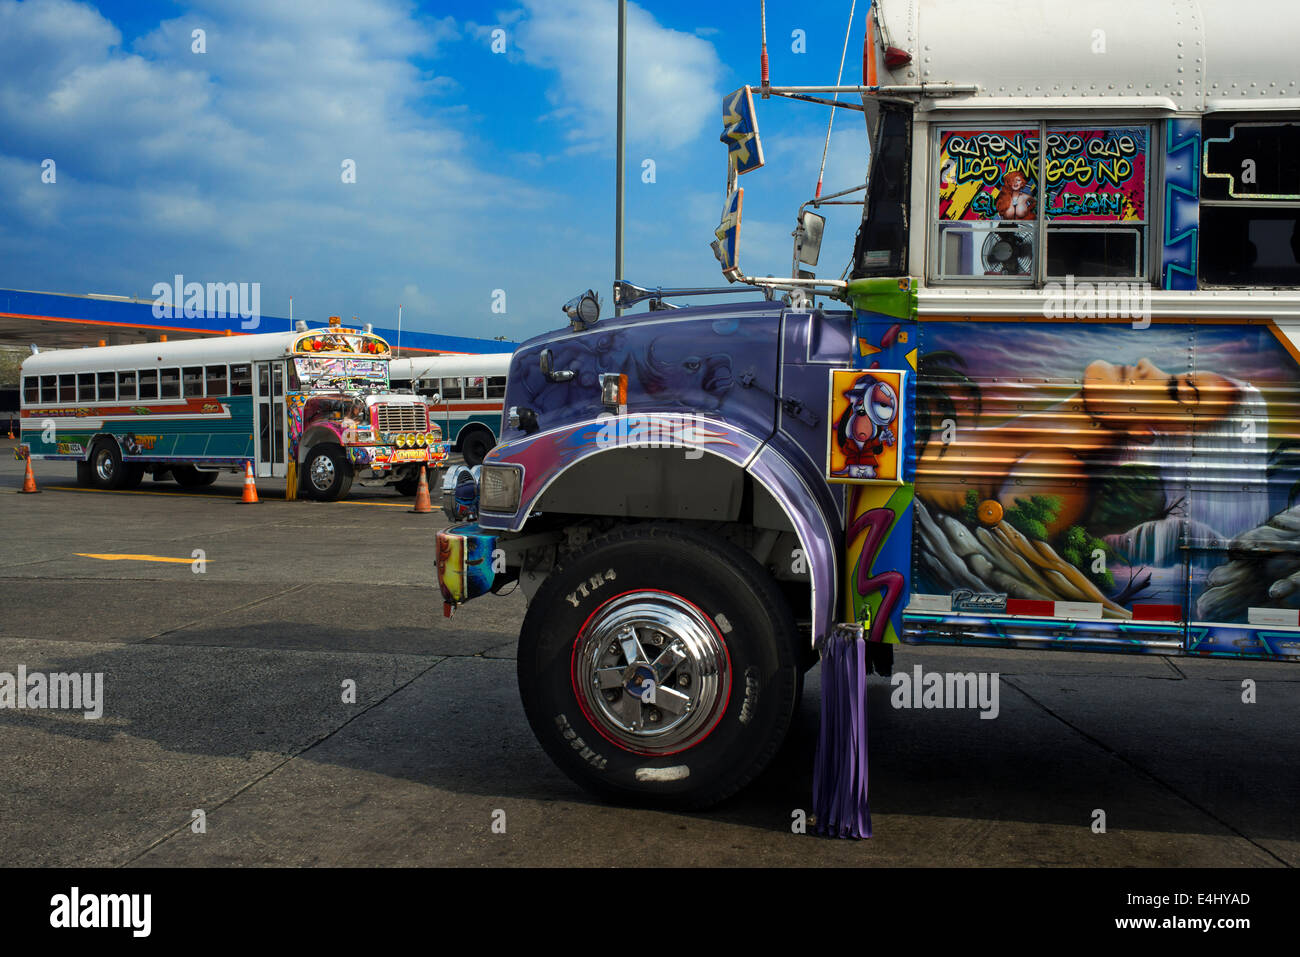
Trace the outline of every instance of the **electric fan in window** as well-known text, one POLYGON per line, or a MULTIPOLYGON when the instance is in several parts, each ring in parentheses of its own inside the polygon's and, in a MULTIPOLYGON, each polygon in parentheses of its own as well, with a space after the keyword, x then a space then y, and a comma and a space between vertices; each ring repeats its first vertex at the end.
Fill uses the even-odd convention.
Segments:
POLYGON ((1029 275, 1033 264, 1033 239, 1031 230, 1017 229, 1015 231, 1001 230, 991 232, 984 240, 981 251, 981 259, 986 275, 995 276, 1018 276, 1029 275))

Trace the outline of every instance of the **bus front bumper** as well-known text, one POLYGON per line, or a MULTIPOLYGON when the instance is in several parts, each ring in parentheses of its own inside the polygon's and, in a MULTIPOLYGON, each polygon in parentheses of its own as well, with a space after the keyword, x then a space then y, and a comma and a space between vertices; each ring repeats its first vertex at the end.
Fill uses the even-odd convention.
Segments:
POLYGON ((354 466, 369 467, 377 473, 382 473, 401 466, 412 465, 423 465, 427 467, 440 467, 445 464, 449 456, 449 447, 447 443, 438 442, 431 445, 412 448, 403 448, 387 445, 360 445, 348 446, 346 450, 349 460, 354 466))
POLYGON ((477 524, 464 524, 450 527, 437 533, 437 576, 444 603, 444 616, 449 617, 456 606, 490 591, 494 582, 493 555, 497 546, 497 536, 484 531, 477 524))

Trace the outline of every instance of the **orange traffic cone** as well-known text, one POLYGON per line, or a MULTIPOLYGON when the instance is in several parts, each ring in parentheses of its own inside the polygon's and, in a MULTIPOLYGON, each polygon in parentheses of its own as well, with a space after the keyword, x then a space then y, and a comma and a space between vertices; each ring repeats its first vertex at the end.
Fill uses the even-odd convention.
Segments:
POLYGON ((246 470, 245 481, 243 490, 242 503, 258 503, 259 499, 257 494, 251 460, 246 463, 246 470))
POLYGON ((421 514, 433 512, 433 508, 431 502, 427 479, 427 469, 422 466, 420 468, 420 476, 413 512, 421 514))
POLYGON ((25 455, 26 466, 23 487, 19 493, 38 493, 40 490, 36 487, 31 461, 30 455, 25 455))

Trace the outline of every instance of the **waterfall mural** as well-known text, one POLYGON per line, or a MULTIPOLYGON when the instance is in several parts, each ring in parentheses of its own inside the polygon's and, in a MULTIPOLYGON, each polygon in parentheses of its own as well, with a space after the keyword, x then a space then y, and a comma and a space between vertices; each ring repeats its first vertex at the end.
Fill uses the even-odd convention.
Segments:
POLYGON ((1300 494, 1300 377, 1293 344, 1268 321, 1196 326, 1172 323, 926 320, 921 323, 916 399, 918 532, 914 592, 948 595, 960 589, 1025 599, 1088 602, 1116 623, 1144 618, 1143 607, 1178 608, 1177 620, 1245 624, 1257 608, 1300 608, 1300 521, 1288 518, 1300 494))

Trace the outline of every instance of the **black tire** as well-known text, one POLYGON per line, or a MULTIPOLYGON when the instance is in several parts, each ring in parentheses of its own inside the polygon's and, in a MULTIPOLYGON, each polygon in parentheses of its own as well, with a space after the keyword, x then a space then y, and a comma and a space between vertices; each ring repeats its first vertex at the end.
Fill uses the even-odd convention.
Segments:
POLYGON ((115 490, 122 487, 126 477, 121 451, 116 441, 111 438, 101 438, 92 448, 90 459, 91 473, 90 478, 93 487, 105 490, 115 490))
POLYGON ((125 490, 138 488, 142 482, 146 471, 143 465, 135 463, 125 463, 123 466, 123 475, 122 482, 119 488, 125 490))
POLYGON ((352 468, 342 447, 336 444, 321 444, 312 448, 304 459, 299 471, 300 494, 305 498, 321 501, 335 501, 347 496, 354 478, 352 468))
POLYGON ((217 480, 217 472, 201 470, 193 466, 187 465, 176 465, 171 468, 172 478, 183 488, 199 488, 212 485, 217 480))
POLYGON ((82 487, 94 487, 93 474, 93 466, 89 460, 82 462, 76 462, 76 468, 77 484, 82 487))
POLYGON ((414 476, 400 480, 393 485, 394 489, 400 494, 407 497, 413 496, 418 492, 419 478, 418 471, 414 476))
POLYGON ((471 467, 481 464, 488 453, 494 447, 493 434, 485 429, 475 429, 463 437, 461 441, 461 451, 466 465, 471 467))
MULTIPOLYGON (((801 688, 795 624, 790 609, 769 575, 747 554, 725 541, 688 528, 662 524, 628 526, 597 539, 555 568, 528 605, 518 652, 518 682, 526 715, 538 740, 556 764, 577 783, 604 799, 678 809, 703 808, 726 799, 754 779, 776 754, 788 731, 801 688), (691 668, 694 658, 681 662, 687 674, 665 673, 663 687, 691 699, 692 707, 674 716, 656 700, 640 713, 645 727, 665 734, 674 721, 682 738, 657 740, 624 728, 621 742, 597 696, 611 709, 636 708, 635 676, 625 684, 628 657, 603 629, 647 606, 668 612, 675 623, 694 621, 695 634, 725 650, 712 659, 726 667, 725 698, 721 678, 711 700, 706 696, 707 670, 691 668), (616 688, 596 692, 597 674, 625 669, 616 688), (613 667, 600 664, 606 654, 614 657, 613 667), (690 733, 687 719, 699 723, 690 733), (578 687, 592 687, 585 697, 578 687)), ((633 658, 659 659, 690 629, 670 627, 660 633, 658 646, 633 658)), ((656 645, 655 629, 636 626, 638 641, 656 645)))

